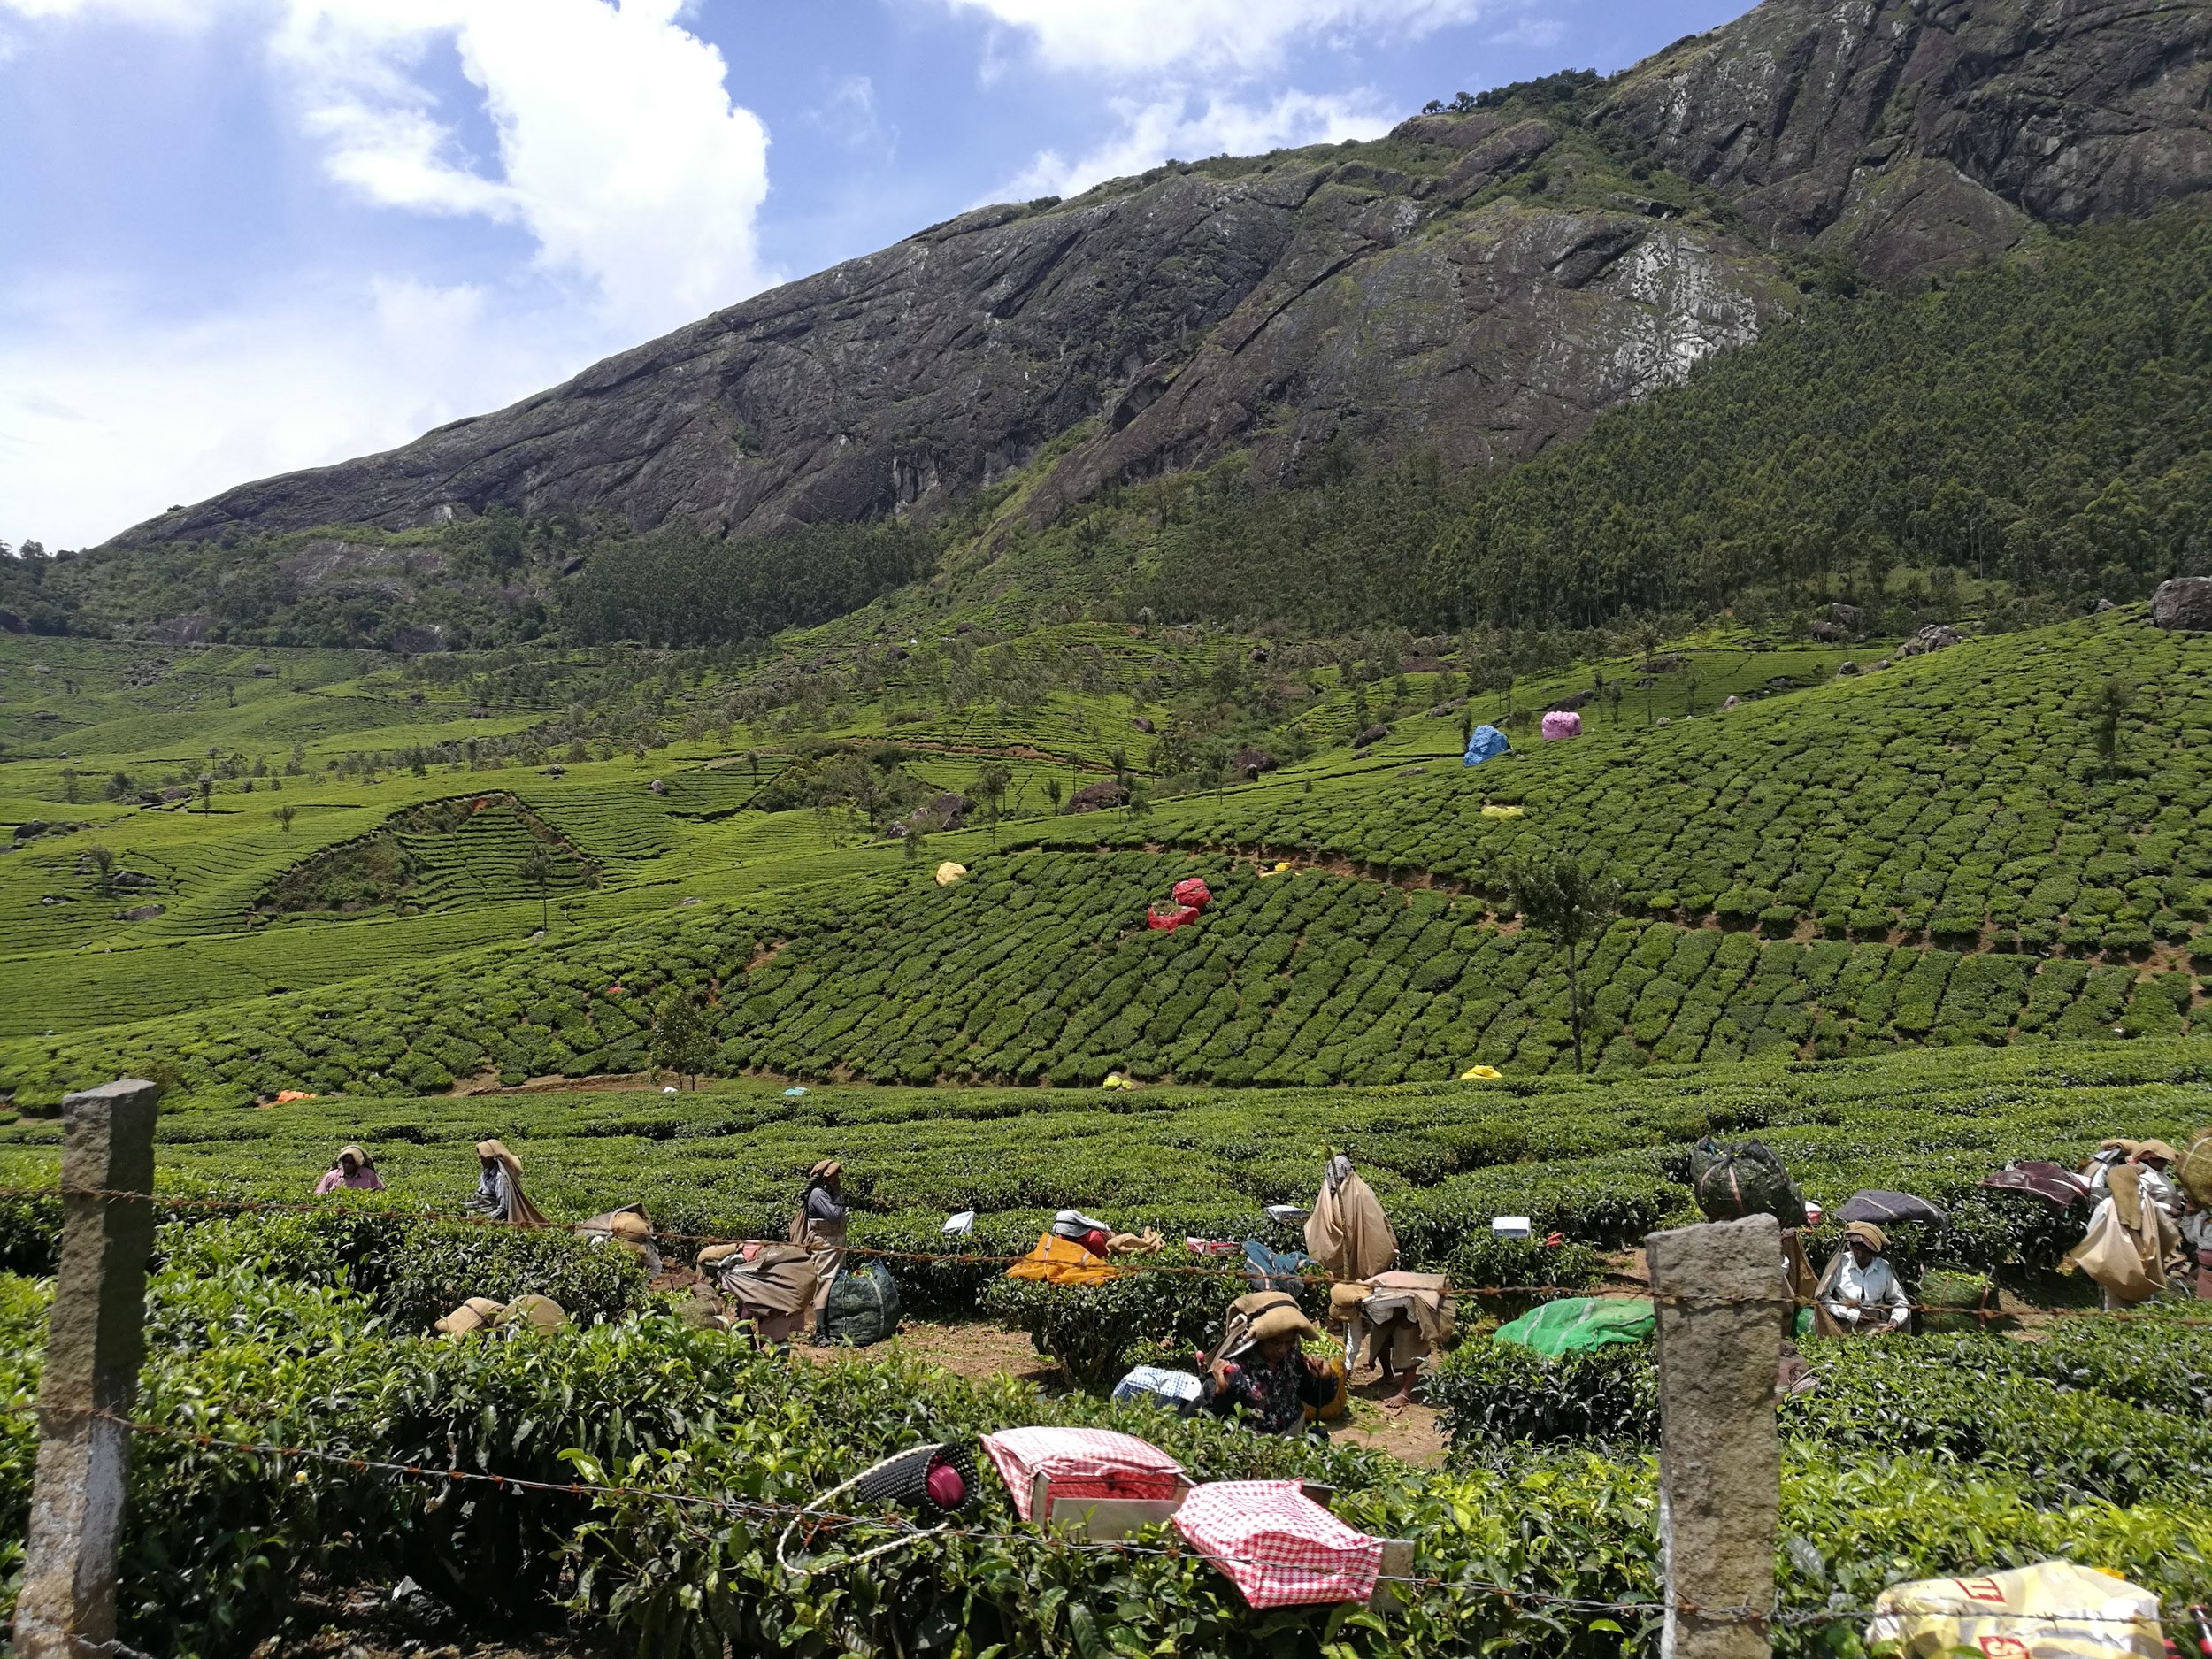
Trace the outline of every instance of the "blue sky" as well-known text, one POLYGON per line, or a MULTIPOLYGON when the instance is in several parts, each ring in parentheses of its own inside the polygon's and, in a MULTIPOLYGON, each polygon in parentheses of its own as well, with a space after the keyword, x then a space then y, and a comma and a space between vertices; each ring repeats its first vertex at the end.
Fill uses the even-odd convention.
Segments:
POLYGON ((0 541, 88 545, 162 508, 253 478, 380 449, 556 382, 602 356, 981 203, 1071 191, 1161 161, 1378 134, 1427 101, 1572 66, 1609 71, 1743 10, 1741 0, 0 0, 0 541))

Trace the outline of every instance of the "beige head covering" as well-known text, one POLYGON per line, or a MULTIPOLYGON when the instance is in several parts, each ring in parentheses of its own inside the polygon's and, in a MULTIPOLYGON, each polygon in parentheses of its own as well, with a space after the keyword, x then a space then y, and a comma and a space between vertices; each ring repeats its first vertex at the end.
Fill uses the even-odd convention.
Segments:
POLYGON ((1864 1221, 1854 1221, 1847 1224, 1843 1231, 1846 1242, 1855 1240, 1863 1242, 1878 1254, 1886 1250, 1886 1238, 1883 1231, 1871 1223, 1864 1221))
POLYGON ((1304 1339, 1319 1337, 1321 1333, 1295 1304, 1269 1309, 1252 1319, 1248 1327, 1248 1339, 1253 1344, 1287 1335, 1304 1339))
POLYGON ((359 1168, 373 1168, 373 1161, 360 1146, 349 1144, 342 1148, 338 1155, 337 1163, 342 1164, 348 1156, 351 1156, 359 1168))
POLYGON ((549 1220, 526 1196, 522 1187, 520 1160, 497 1139, 477 1142, 475 1149, 479 1158, 496 1162, 506 1171, 512 1191, 511 1213, 507 1219, 511 1225, 534 1227, 551 1225, 549 1220))
POLYGON ((841 1163, 833 1158, 826 1158, 817 1163, 810 1171, 809 1182, 818 1182, 841 1175, 841 1163))
POLYGON ((2139 1163, 2144 1158, 2155 1156, 2170 1164, 2177 1160, 2178 1154, 2170 1143, 2159 1139, 2151 1139, 2140 1142, 2134 1149, 2133 1156, 2139 1163))
POLYGON ((511 1174, 519 1177, 522 1168, 519 1159, 506 1148, 502 1141, 493 1139, 476 1143, 475 1151, 480 1159, 489 1159, 499 1163, 507 1168, 511 1174))

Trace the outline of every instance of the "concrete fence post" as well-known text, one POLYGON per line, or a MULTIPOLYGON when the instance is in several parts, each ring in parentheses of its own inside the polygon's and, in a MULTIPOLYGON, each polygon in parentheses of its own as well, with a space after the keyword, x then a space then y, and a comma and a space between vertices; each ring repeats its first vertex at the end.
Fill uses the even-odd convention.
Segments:
POLYGON ((95 1193, 150 1194, 157 1084, 127 1079, 65 1097, 62 1177, 64 1226, 38 1408, 41 1436, 33 1488, 25 1573, 16 1613, 15 1644, 21 1659, 76 1659, 102 1651, 114 1638, 117 1612, 117 1563, 127 1473, 129 1428, 142 1353, 145 1279, 154 1225, 152 1205, 143 1198, 93 1196, 95 1193))
POLYGON ((1662 1659, 1765 1659, 1771 1648, 1766 1617, 1773 1612, 1779 1502, 1779 1448, 1774 1398, 1782 1326, 1780 1226, 1770 1215, 1656 1233, 1647 1239, 1647 1259, 1657 1310, 1657 1365, 1662 1409, 1660 1528, 1666 1584, 1662 1659))

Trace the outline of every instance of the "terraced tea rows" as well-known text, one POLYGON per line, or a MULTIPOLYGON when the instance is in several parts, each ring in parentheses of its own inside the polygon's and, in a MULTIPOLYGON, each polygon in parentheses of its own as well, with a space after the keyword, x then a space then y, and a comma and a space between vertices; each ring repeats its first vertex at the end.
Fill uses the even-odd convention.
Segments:
MULTIPOLYGON (((75 1080, 168 1056, 195 1094, 234 1102, 291 1087, 369 1094, 419 1094, 488 1070, 506 1079, 634 1071, 645 1064, 645 1002, 672 982, 698 999, 720 1043, 718 1069, 888 1081, 1096 1082, 1109 1071, 1236 1086, 1442 1079, 1477 1062, 1534 1075, 1567 1064, 1566 979, 1546 941, 1494 921, 1480 901, 1325 873, 1263 876, 1218 859, 1035 850, 980 858, 970 878, 943 889, 916 870, 803 900, 698 905, 537 946, 511 946, 393 978, 265 1000, 248 1018, 213 1014, 12 1046, 0 1076, 27 1104, 51 1101, 75 1080), (1218 895, 1200 923, 1168 934, 1144 927, 1145 905, 1194 872, 1218 895)), ((1585 972, 1601 1064, 1856 1055, 1892 1047, 2212 1031, 2186 972, 1834 941, 1800 942, 1630 918, 1614 924, 1585 972)))
POLYGON ((1900 931, 2036 953, 2138 952, 2199 937, 2212 907, 2212 641, 2109 618, 2038 634, 1976 641, 1779 701, 1655 730, 1600 726, 1578 742, 1542 746, 1466 773, 1454 767, 1398 779, 1381 790, 1325 784, 1310 795, 1278 786, 1163 810, 1143 833, 1155 841, 1309 854, 1399 872, 1434 872, 1498 896, 1505 860, 1563 848, 1621 875, 1633 907, 1655 915, 1885 939, 1900 931), (2083 695, 2108 678, 2127 681, 2134 696, 2108 776, 2083 695), (1517 818, 1485 818, 1471 809, 1478 800, 1524 807, 1517 818))

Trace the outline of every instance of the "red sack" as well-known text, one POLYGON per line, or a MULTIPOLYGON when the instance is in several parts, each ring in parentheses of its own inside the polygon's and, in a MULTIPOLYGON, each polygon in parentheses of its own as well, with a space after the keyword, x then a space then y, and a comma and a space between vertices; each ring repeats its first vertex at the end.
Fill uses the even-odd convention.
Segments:
POLYGON ((1185 906, 1171 910, 1155 908, 1148 913, 1148 926, 1151 930, 1171 932, 1186 924, 1198 919, 1201 912, 1196 906, 1185 906))
POLYGON ((1196 910, 1202 910, 1210 901, 1211 894, 1202 879, 1189 878, 1177 883, 1172 889, 1172 897, 1177 904, 1196 910))

